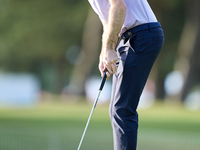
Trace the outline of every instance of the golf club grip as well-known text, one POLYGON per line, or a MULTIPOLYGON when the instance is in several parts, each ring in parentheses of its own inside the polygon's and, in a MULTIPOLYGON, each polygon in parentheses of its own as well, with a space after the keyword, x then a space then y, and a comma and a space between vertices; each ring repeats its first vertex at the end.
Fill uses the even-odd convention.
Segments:
POLYGON ((107 77, 106 73, 107 71, 107 69, 106 69, 103 76, 99 90, 102 91, 103 88, 107 77))

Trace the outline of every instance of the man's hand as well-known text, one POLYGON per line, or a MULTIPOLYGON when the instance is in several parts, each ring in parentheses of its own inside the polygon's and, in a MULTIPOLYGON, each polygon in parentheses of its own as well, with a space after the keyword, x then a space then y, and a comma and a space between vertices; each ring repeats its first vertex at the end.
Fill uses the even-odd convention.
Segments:
POLYGON ((110 75, 115 73, 117 70, 116 61, 117 63, 118 57, 115 51, 113 50, 105 50, 103 56, 100 60, 99 65, 99 69, 101 73, 102 77, 104 73, 106 68, 108 69, 106 70, 108 70, 106 74, 107 74, 107 79, 109 79, 110 75))

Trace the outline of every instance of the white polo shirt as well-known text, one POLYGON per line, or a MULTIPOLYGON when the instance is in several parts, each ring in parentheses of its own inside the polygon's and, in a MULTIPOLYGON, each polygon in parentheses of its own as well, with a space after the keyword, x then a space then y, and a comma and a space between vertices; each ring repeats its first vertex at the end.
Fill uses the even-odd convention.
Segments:
MULTIPOLYGON (((125 27, 128 29, 135 26, 146 23, 153 22, 157 22, 156 16, 154 14, 152 10, 147 1, 148 0, 124 0, 126 4, 126 14, 124 23, 122 28, 125 27)), ((110 6, 109 0, 88 0, 90 3, 95 12, 97 13, 101 21, 105 21, 108 22, 108 18, 110 6)))

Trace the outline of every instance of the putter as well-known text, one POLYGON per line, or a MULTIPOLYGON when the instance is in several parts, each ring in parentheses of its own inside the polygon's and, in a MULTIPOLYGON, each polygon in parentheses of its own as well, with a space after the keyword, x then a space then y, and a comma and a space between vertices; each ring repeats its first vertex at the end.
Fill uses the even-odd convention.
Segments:
POLYGON ((104 86, 107 76, 106 74, 107 70, 108 69, 106 69, 102 79, 101 82, 101 84, 97 95, 96 99, 94 103, 91 111, 87 122, 83 133, 81 139, 77 150, 80 150, 81 145, 84 137, 87 129, 92 115, 97 103, 101 92, 104 86))

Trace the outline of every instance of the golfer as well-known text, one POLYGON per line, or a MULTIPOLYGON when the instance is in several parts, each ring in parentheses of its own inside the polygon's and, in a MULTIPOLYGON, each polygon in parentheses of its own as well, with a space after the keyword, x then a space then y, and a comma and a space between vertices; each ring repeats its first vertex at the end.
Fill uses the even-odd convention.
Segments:
POLYGON ((102 75, 104 74, 106 68, 108 69, 107 76, 108 79, 112 73, 113 75, 113 83, 110 107, 110 117, 113 130, 114 150, 136 150, 137 140, 138 118, 137 108, 140 97, 144 87, 153 64, 157 57, 162 47, 164 39, 163 31, 147 1, 148 0, 89 0, 92 7, 99 17, 103 25, 102 48, 99 63, 99 68, 102 75))

